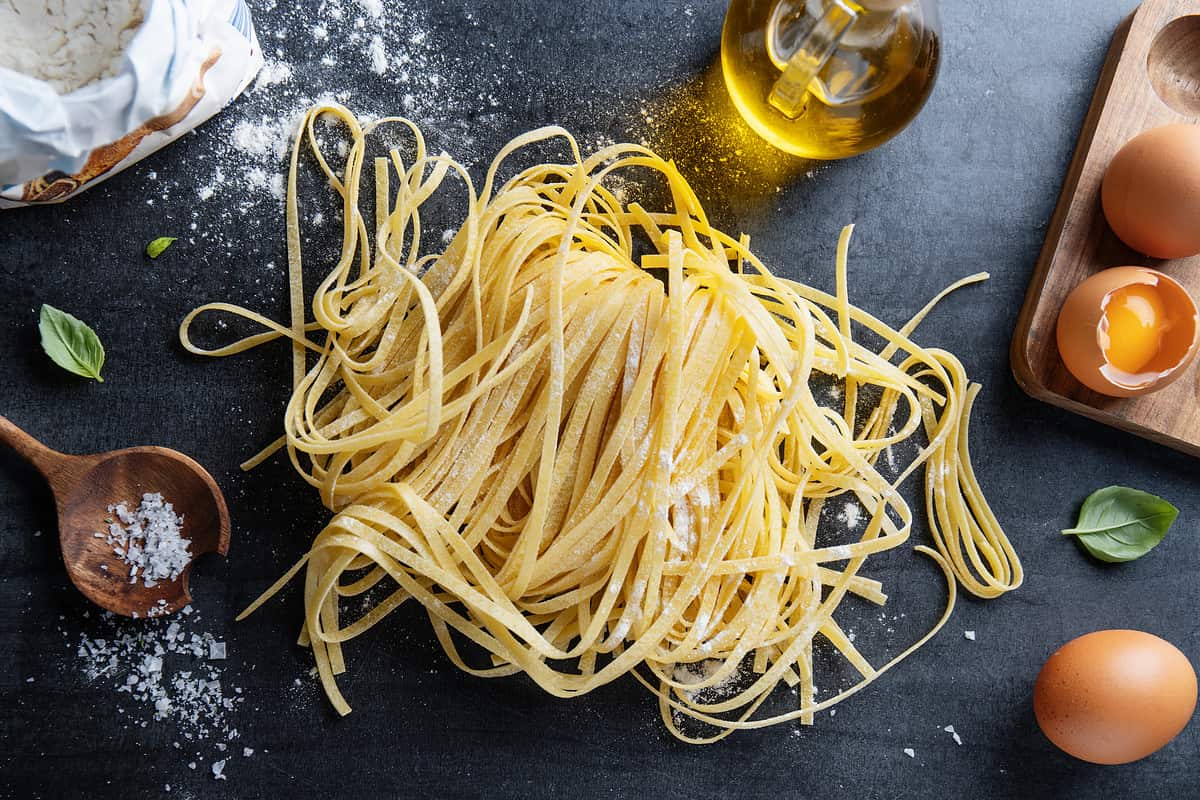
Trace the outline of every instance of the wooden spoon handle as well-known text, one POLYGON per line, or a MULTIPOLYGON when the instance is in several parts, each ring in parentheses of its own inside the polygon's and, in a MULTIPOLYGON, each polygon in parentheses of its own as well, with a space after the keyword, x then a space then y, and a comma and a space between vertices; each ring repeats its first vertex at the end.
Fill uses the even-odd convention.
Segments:
POLYGON ((19 428, 6 418, 0 414, 0 441, 4 442, 34 466, 49 480, 74 457, 63 454, 46 446, 19 428))

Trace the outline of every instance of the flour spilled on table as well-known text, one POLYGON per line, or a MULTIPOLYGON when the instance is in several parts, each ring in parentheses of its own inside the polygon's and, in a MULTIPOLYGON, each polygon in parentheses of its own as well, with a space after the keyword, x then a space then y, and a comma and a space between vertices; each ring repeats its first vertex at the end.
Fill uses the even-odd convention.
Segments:
MULTIPOLYGON (((265 64, 249 92, 222 115, 219 125, 233 133, 211 138, 196 167, 210 172, 197 191, 198 203, 221 203, 222 217, 237 218, 260 205, 277 208, 284 197, 286 167, 295 128, 305 111, 315 103, 326 102, 383 107, 380 102, 365 102, 372 97, 391 97, 390 106, 428 128, 454 126, 456 142, 470 144, 470 120, 499 107, 500 101, 491 90, 478 88, 481 83, 495 85, 510 68, 507 55, 500 53, 492 75, 481 75, 464 65, 462 55, 434 40, 424 18, 428 11, 418 4, 394 3, 386 8, 380 0, 328 0, 305 6, 266 1, 257 12, 265 64)), ((481 25, 469 12, 464 18, 468 29, 481 25)), ((193 213, 193 231, 203 211, 199 206, 193 213)), ((169 185, 163 199, 171 197, 169 185)))
MULTIPOLYGON (((266 63, 249 90, 197 135, 204 135, 204 146, 190 153, 185 176, 164 180, 156 174, 162 202, 189 193, 191 219, 183 220, 185 240, 238 257, 245 251, 245 231, 279 224, 291 147, 297 124, 312 104, 335 101, 360 114, 366 109, 409 117, 421 127, 434 151, 452 146, 454 158, 469 166, 491 160, 489 136, 508 125, 519 110, 503 105, 504 88, 534 80, 520 55, 497 48, 487 35, 487 20, 467 10, 459 10, 453 38, 428 5, 406 0, 385 4, 382 0, 330 0, 301 4, 265 0, 254 11, 266 63), (213 226, 213 214, 222 225, 213 226)), ((624 124, 633 128, 615 137, 623 140, 648 139, 656 147, 666 138, 641 119, 629 119, 624 124)), ((589 151, 617 139, 595 129, 575 131, 589 151)), ((582 110, 585 118, 613 122, 604 102, 590 103, 582 110)), ((346 155, 345 143, 329 130, 331 165, 346 155)), ((550 96, 576 97, 573 85, 549 86, 550 96)), ((690 33, 695 19, 689 6, 679 21, 690 33)), ((301 223, 310 225, 317 212, 301 207, 301 223)), ((548 102, 541 97, 527 100, 531 104, 548 102)))

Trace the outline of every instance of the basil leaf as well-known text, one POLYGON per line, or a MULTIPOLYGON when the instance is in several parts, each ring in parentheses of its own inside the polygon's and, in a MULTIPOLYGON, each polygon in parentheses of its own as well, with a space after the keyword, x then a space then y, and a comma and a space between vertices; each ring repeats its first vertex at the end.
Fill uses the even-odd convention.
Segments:
POLYGON ((159 237, 149 243, 146 248, 146 253, 151 259, 155 259, 165 251, 173 242, 177 240, 177 237, 159 237))
POLYGON ((103 382, 100 372, 105 360, 105 351, 98 337, 89 326, 70 314, 45 304, 41 307, 39 326, 42 347, 49 357, 62 368, 75 374, 103 382))
POLYGON ((1111 563, 1132 561, 1146 554, 1162 540, 1179 513, 1178 509, 1164 499, 1142 491, 1120 486, 1109 486, 1093 493, 1083 503, 1076 527, 1063 530, 1063 534, 1076 536, 1085 549, 1097 559, 1111 563))

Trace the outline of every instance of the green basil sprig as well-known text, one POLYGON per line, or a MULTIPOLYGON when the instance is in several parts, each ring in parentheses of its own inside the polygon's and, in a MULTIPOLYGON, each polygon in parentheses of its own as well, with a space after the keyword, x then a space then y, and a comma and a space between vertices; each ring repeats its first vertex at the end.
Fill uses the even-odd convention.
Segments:
POLYGON ((58 365, 69 372, 102 382, 101 369, 105 360, 105 351, 97 335, 87 324, 70 314, 45 304, 41 307, 39 326, 42 347, 49 357, 58 365))
POLYGON ((1076 527, 1061 531, 1066 535, 1074 535, 1090 554, 1101 561, 1116 563, 1132 561, 1146 554, 1162 540, 1179 513, 1178 509, 1166 500, 1143 491, 1121 486, 1109 486, 1093 493, 1083 503, 1076 527))

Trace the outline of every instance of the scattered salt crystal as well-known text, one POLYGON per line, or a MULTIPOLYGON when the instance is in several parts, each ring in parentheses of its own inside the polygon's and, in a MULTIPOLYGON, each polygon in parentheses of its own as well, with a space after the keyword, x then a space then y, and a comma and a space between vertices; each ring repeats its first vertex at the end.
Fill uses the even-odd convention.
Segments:
POLYGON ((33 683, 35 682, 35 678, 33 677, 29 677, 26 679, 26 683, 33 683))
POLYGON ((965 630, 964 633, 964 637, 968 640, 972 641, 976 641, 976 632, 973 630, 965 630))
MULTIPOLYGON (((230 741, 238 737, 237 730, 228 724, 229 716, 243 699, 238 692, 226 694, 222 687, 222 666, 204 658, 218 645, 225 646, 208 632, 201 634, 184 630, 183 626, 199 621, 200 615, 193 612, 191 616, 171 621, 153 621, 132 626, 116 620, 110 613, 104 617, 114 632, 105 638, 81 636, 77 650, 84 676, 91 681, 110 680, 115 691, 128 697, 146 709, 144 716, 138 714, 136 706, 129 714, 123 706, 116 709, 139 727, 148 727, 151 722, 172 724, 180 738, 189 742, 230 741)), ((177 739, 174 749, 183 749, 177 739)))
POLYGON ((915 758, 915 750, 912 748, 904 748, 903 752, 910 758, 915 758))
POLYGON ((947 725, 942 729, 946 732, 951 734, 956 745, 962 745, 963 742, 960 736, 955 730, 954 725, 947 725))
POLYGON ((226 646, 225 642, 214 641, 209 643, 209 660, 222 660, 226 659, 226 646))
POLYGON ((227 760, 223 759, 212 763, 211 768, 214 779, 219 780, 224 780, 227 778, 223 773, 223 771, 227 760))
POLYGON ((243 750, 242 755, 247 758, 253 756, 254 752, 253 748, 248 747, 244 747, 243 750))

